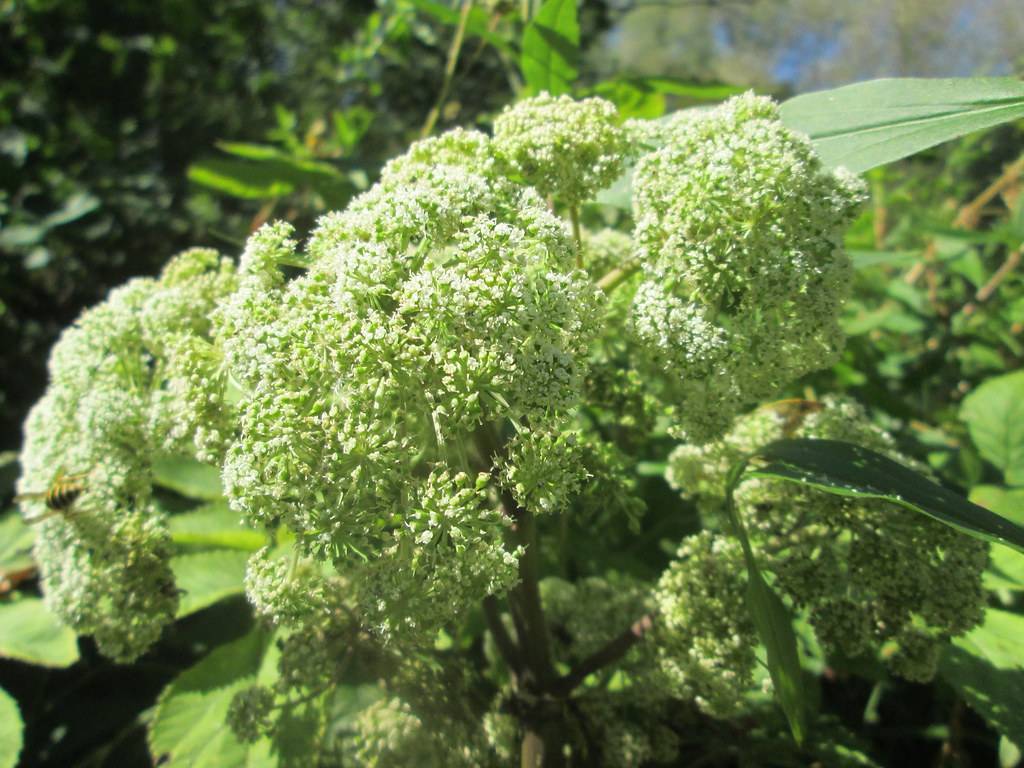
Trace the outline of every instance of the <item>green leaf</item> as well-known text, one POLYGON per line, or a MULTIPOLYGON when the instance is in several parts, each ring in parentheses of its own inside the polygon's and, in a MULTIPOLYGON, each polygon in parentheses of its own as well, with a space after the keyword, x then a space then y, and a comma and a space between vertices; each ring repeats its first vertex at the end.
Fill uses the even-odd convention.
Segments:
MULTIPOLYGON (((1024 554, 1005 546, 997 544, 990 550, 990 563, 984 574, 984 583, 986 588, 996 590, 1024 591, 1024 554)), ((980 485, 971 489, 970 500, 1019 524, 1024 521, 1024 489, 1008 489, 996 486, 980 485)))
POLYGON ((170 517, 169 526, 173 542, 183 549, 225 549, 235 549, 250 552, 257 550, 267 542, 265 534, 241 523, 238 514, 230 509, 226 501, 221 500, 206 504, 193 510, 170 517))
POLYGON ((882 499, 927 515, 947 525, 980 539, 1007 544, 1024 552, 1024 529, 996 514, 927 479, 916 472, 872 450, 840 441, 816 439, 787 439, 774 442, 757 452, 758 457, 769 460, 769 464, 748 470, 749 476, 781 479, 817 488, 836 495, 882 499))
POLYGON ((777 698, 785 714, 795 741, 800 745, 807 734, 806 717, 806 701, 796 637, 791 616, 781 600, 765 581, 758 565, 744 527, 733 502, 733 491, 742 478, 745 466, 741 464, 733 468, 729 478, 726 502, 727 512, 734 532, 740 540, 748 573, 747 604, 759 636, 766 650, 769 671, 777 698))
POLYGON ((1024 641, 1024 616, 992 608, 986 611, 984 624, 963 637, 956 638, 946 650, 940 663, 940 675, 956 689, 969 705, 997 730, 1017 743, 1024 743, 1024 641))
POLYGON ((1024 117, 1024 81, 1013 78, 969 78, 935 79, 897 78, 875 80, 793 97, 781 105, 781 119, 790 128, 808 134, 825 163, 831 167, 844 166, 857 173, 905 157, 966 134, 1024 117))
POLYGON ((34 535, 33 530, 26 524, 18 513, 12 511, 0 517, 0 580, 4 573, 20 570, 31 566, 33 562, 31 552, 34 535))
POLYGON ((23 597, 0 604, 0 656, 46 667, 67 667, 79 659, 76 637, 73 631, 60 623, 55 615, 47 610, 41 599, 30 597, 23 597))
POLYGON ((576 0, 547 0, 523 32, 520 66, 527 85, 533 94, 546 91, 555 96, 571 92, 573 83, 578 75, 577 63, 579 55, 579 29, 576 0))
POLYGON ((171 567, 174 573, 177 588, 183 591, 176 618, 182 618, 205 608, 225 598, 240 594, 244 591, 244 578, 249 552, 236 550, 213 550, 178 556, 171 559, 171 567))
POLYGON ((964 399, 959 416, 967 425, 972 439, 983 457, 1004 472, 1007 483, 1011 485, 1024 485, 1024 371, 1018 371, 1009 374, 988 379, 964 399))
MULTIPOLYGON (((473 7, 470 11, 466 26, 466 35, 471 38, 477 37, 486 41, 497 49, 507 53, 512 53, 508 41, 489 29, 489 16, 481 7, 473 7)), ((409 0, 410 4, 419 10, 431 16, 440 22, 449 26, 458 26, 460 19, 460 11, 442 3, 431 0, 409 0)))
POLYGON ((923 256, 919 250, 901 251, 883 251, 850 249, 848 253, 855 269, 865 269, 876 266, 899 267, 909 267, 921 260, 923 256))
POLYGON ((23 723, 20 712, 16 702, 7 692, 0 688, 0 768, 13 768, 17 765, 23 742, 22 734, 23 728, 23 723))
POLYGON ((190 181, 230 196, 245 199, 261 199, 284 196, 294 192, 294 185, 283 180, 269 169, 259 164, 220 158, 209 158, 189 165, 186 176, 190 181))
POLYGON ((169 489, 189 498, 208 501, 218 500, 223 497, 219 472, 215 467, 184 457, 166 457, 153 462, 153 480, 156 485, 169 489))
POLYGON ((256 630, 241 638, 214 650, 201 661, 181 674, 161 693, 149 731, 149 744, 154 760, 166 768, 250 768, 275 765, 269 754, 269 743, 265 740, 249 745, 240 743, 225 724, 227 711, 234 694, 241 689, 254 683, 273 647, 270 634, 256 630))

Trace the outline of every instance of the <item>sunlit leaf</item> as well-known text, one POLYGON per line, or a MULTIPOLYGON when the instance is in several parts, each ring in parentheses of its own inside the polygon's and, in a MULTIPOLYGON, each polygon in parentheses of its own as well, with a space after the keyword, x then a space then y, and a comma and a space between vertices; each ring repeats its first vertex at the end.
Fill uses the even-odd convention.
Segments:
POLYGON ((166 457, 153 462, 153 478, 156 485, 167 488, 187 497, 200 500, 217 500, 223 497, 219 472, 215 467, 184 457, 166 457))
POLYGON ((169 520, 169 526, 173 542, 181 549, 236 549, 251 552, 257 550, 266 543, 266 535, 243 524, 238 514, 230 509, 225 501, 215 501, 184 513, 173 515, 169 520))
POLYGON ((874 80, 794 97, 781 105, 782 120, 790 128, 808 134, 825 163, 833 167, 844 166, 857 173, 905 157, 966 134, 1024 117, 1024 81, 1013 78, 962 78, 938 79, 894 78, 874 80))
POLYGON ((548 92, 553 95, 568 94, 578 75, 579 35, 576 0, 546 0, 523 32, 520 66, 527 85, 533 93, 548 92))
POLYGON ((0 688, 0 768, 13 768, 17 765, 23 742, 22 734, 23 724, 20 712, 16 702, 7 692, 0 688))
POLYGON ((149 731, 149 744, 154 760, 166 768, 249 768, 275 765, 276 761, 271 758, 269 741, 265 739, 251 745, 241 744, 225 724, 227 711, 234 694, 241 689, 254 683, 273 645, 269 634, 256 630, 235 641, 217 648, 197 664, 181 674, 161 693, 149 731))
POLYGON ((994 728, 1017 743, 1024 743, 1024 616, 991 608, 986 611, 984 624, 963 637, 956 638, 946 650, 940 664, 940 675, 955 688, 968 703, 994 728))
MULTIPOLYGON (((1009 547, 997 544, 991 548, 989 565, 984 575, 985 588, 996 590, 1024 591, 1024 554, 1009 547)), ((1024 523, 1024 489, 1009 489, 996 486, 980 485, 971 489, 970 500, 1019 524, 1024 523)))
POLYGON ((177 614, 178 618, 192 614, 228 597, 240 594, 244 591, 244 578, 249 552, 237 550, 213 550, 177 556, 171 559, 171 567, 174 573, 177 588, 182 590, 177 614))
POLYGON ((770 463, 753 467, 747 472, 751 476, 775 478, 814 487, 836 495, 882 499, 929 516, 977 538, 1010 545, 1024 552, 1024 529, 1004 518, 927 479, 918 473, 870 449, 840 441, 816 439, 789 439, 773 442, 756 454, 770 463))
POLYGON ((48 610, 40 599, 32 597, 22 597, 0 604, 0 656, 47 667, 66 667, 78 660, 79 656, 75 633, 65 626, 48 610))
POLYGON ((972 439, 983 457, 1004 472, 1007 483, 1011 485, 1024 485, 1024 370, 1012 373, 987 380, 965 398, 960 410, 960 417, 967 425, 972 439))

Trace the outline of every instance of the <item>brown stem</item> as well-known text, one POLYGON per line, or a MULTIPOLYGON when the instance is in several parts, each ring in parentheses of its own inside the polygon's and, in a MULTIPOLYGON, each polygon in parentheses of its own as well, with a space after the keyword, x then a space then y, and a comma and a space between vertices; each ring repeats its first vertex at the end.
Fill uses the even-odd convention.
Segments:
POLYGON ((427 138, 432 132, 447 100, 463 43, 469 16, 473 6, 473 0, 463 0, 458 24, 448 54, 443 82, 436 101, 425 121, 420 133, 420 138, 427 138))
POLYGON ((1005 168, 1002 174, 975 198, 968 203, 961 207, 953 223, 953 227, 968 229, 973 229, 978 225, 984 206, 1016 181, 1024 170, 1024 155, 1023 155, 1005 168))
POLYGON ((645 614, 620 635, 614 638, 601 648, 574 666, 571 671, 556 681, 553 691, 558 696, 567 696, 590 675, 618 661, 654 627, 654 615, 645 614))
POLYGON ((971 315, 978 309, 979 305, 989 300, 998 288, 1020 263, 1022 259, 1022 248, 1018 248, 1010 253, 993 275, 977 292, 974 299, 965 305, 961 311, 965 315, 971 315))

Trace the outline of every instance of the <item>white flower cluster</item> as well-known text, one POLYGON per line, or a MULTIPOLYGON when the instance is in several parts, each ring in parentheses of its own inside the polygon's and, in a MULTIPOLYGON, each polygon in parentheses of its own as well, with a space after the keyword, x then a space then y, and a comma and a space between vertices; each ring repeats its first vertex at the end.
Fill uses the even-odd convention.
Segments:
MULTIPOLYGON (((776 586, 809 621, 826 650, 850 656, 876 652, 887 644, 891 670, 912 681, 928 681, 934 676, 940 651, 950 637, 963 634, 981 621, 985 600, 981 576, 987 564, 987 545, 912 511, 884 501, 836 496, 789 483, 754 478, 741 484, 734 497, 762 567, 774 576, 776 586)), ((871 423, 863 409, 851 400, 830 397, 820 402, 795 403, 787 401, 761 409, 739 420, 733 431, 719 442, 699 447, 682 446, 670 456, 668 480, 685 494, 697 498, 708 526, 722 528, 721 512, 728 468, 766 443, 784 437, 835 439, 863 445, 924 473, 928 472, 895 450, 891 436, 871 423)), ((712 634, 708 649, 698 651, 697 667, 722 666, 750 678, 755 640, 752 627, 735 624, 743 614, 744 569, 737 546, 722 534, 708 531, 684 542, 681 554, 659 585, 659 600, 667 616, 677 616, 678 632, 691 633, 702 627, 712 634), (718 581, 702 599, 694 593, 693 584, 709 584, 708 567, 718 573, 718 581), (714 559, 694 557, 695 547, 720 551, 714 559)), ((721 686, 729 673, 706 677, 725 702, 739 703, 736 690, 721 686)), ((681 664, 667 651, 665 662, 679 665, 684 680, 701 681, 690 659, 681 664)), ((696 647, 688 635, 679 649, 696 647)))
POLYGON ((481 134, 457 131, 419 144, 384 169, 380 183, 339 213, 326 216, 302 255, 283 225, 268 226, 252 237, 241 266, 241 287, 217 313, 228 375, 240 384, 238 435, 228 450, 222 473, 231 505, 253 523, 290 527, 305 554, 331 561, 352 580, 370 624, 383 635, 402 634, 427 639, 454 612, 488 594, 505 592, 518 578, 517 551, 503 545, 508 518, 500 511, 488 479, 492 456, 482 453, 478 433, 508 420, 536 425, 559 424, 578 401, 590 344, 600 324, 600 294, 573 266, 573 248, 562 223, 550 214, 536 193, 490 173, 496 162, 489 140, 481 134), (305 275, 286 283, 278 265, 308 263, 305 275))
POLYGON ((714 110, 678 121, 666 132, 667 145, 640 158, 634 175, 635 240, 645 279, 634 300, 633 332, 651 367, 665 375, 681 428, 690 442, 702 442, 720 435, 743 407, 773 395, 779 387, 809 371, 829 365, 844 343, 837 318, 850 281, 851 266, 842 249, 842 235, 865 194, 863 184, 850 174, 823 169, 807 138, 791 132, 779 122, 777 107, 769 99, 748 94, 733 99, 714 110))
POLYGON ((575 207, 612 183, 621 173, 630 153, 628 134, 620 125, 615 107, 604 99, 592 98, 577 101, 566 95, 555 97, 543 94, 506 108, 494 121, 494 142, 498 155, 516 173, 545 196, 551 195, 568 206, 575 207))
POLYGON ((193 368, 193 352, 208 344, 211 330, 208 317, 218 299, 235 289, 235 275, 231 263, 211 251, 195 249, 176 256, 158 279, 137 279, 112 292, 105 302, 88 311, 61 336, 50 357, 50 387, 27 418, 19 491, 36 499, 22 504, 29 518, 47 518, 39 525, 35 548, 47 605, 78 633, 93 635, 103 653, 126 662, 146 650, 175 615, 178 597, 169 563, 171 548, 163 514, 154 505, 151 494, 153 461, 169 450, 195 454, 192 435, 176 431, 176 425, 201 422, 205 401, 177 399, 176 371, 193 368), (58 513, 47 507, 43 493, 62 480, 81 490, 77 499, 58 513))

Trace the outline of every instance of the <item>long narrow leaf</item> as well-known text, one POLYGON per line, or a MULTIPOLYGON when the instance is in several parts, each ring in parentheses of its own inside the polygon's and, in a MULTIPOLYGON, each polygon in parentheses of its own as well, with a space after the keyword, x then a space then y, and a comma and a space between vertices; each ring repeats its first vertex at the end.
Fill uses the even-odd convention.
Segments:
POLYGON ((837 495, 883 499, 926 515, 977 538, 1007 545, 1024 552, 1024 529, 996 514, 929 480, 911 469, 867 448, 834 440, 810 439, 787 439, 774 442, 759 451, 757 456, 768 460, 769 464, 749 469, 748 476, 775 478, 810 486, 837 495))
POLYGON ((1024 81, 1013 78, 974 78, 934 79, 896 78, 875 80, 793 97, 781 105, 782 120, 788 127, 808 134, 825 163, 832 166, 844 166, 857 173, 907 156, 966 134, 1024 117, 1024 81))
POLYGON ((782 601, 764 580, 746 533, 745 527, 736 510, 733 500, 733 491, 742 478, 745 465, 741 464, 733 468, 729 478, 726 500, 726 510, 733 530, 741 544, 748 573, 747 604, 759 636, 767 652, 767 663, 777 698, 789 723, 791 731, 797 743, 802 743, 806 735, 806 703, 796 638, 789 613, 782 601))

